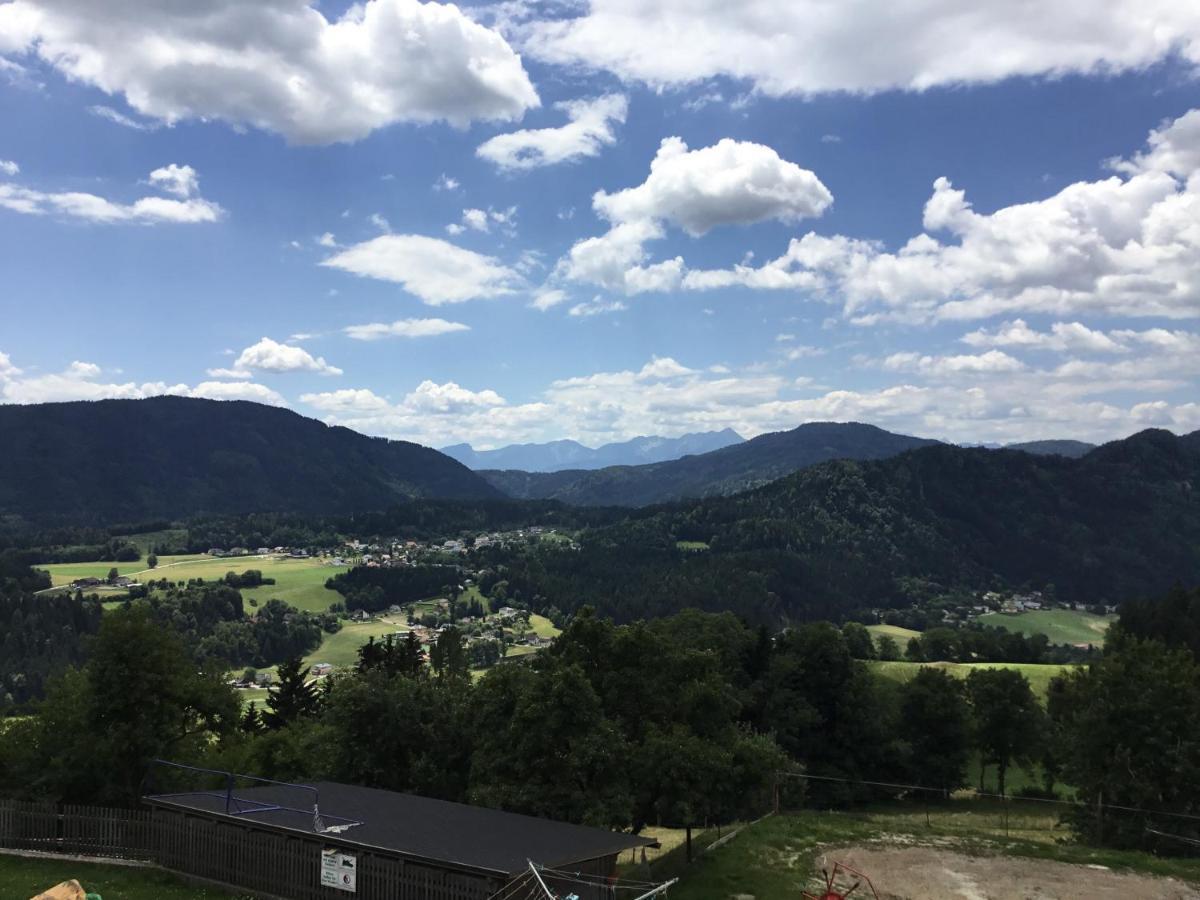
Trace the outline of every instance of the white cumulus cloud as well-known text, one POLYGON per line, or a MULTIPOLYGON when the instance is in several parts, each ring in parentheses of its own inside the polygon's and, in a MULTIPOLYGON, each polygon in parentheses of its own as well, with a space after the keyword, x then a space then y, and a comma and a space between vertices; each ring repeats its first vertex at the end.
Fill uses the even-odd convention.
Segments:
MULTIPOLYGON (((911 322, 984 319, 1002 315, 1041 314, 1062 317, 1095 314, 1111 316, 1190 318, 1200 316, 1200 171, 1180 171, 1200 153, 1200 132, 1194 111, 1152 133, 1150 151, 1113 166, 1124 173, 1093 182, 1077 182, 1044 199, 979 213, 947 178, 938 178, 923 212, 924 231, 891 252, 875 241, 811 232, 792 240, 785 254, 757 268, 686 272, 684 288, 722 287, 737 283, 755 287, 799 287, 841 302, 846 316, 864 325, 887 319, 911 322)), ((1075 335, 1059 334, 1060 342, 1087 340, 1077 328, 1075 335)))
POLYGON ((819 216, 832 202, 833 196, 814 173, 780 157, 773 149, 761 144, 724 138, 713 146, 690 151, 682 138, 665 137, 651 165, 651 173, 643 184, 611 194, 599 191, 592 202, 597 212, 612 222, 652 220, 672 223, 696 237, 718 226, 775 220, 789 222, 819 216))
POLYGON ((198 191, 198 179, 196 171, 190 166, 173 163, 152 171, 149 176, 149 183, 164 191, 181 198, 187 198, 198 191))
POLYGON ((259 371, 273 373, 312 372, 324 375, 343 375, 342 370, 327 363, 323 357, 315 357, 301 347, 277 342, 264 336, 260 341, 244 349, 237 358, 233 367, 235 372, 259 371))
POLYGON ((356 340, 371 341, 394 337, 406 337, 410 338, 427 337, 469 330, 469 326, 462 323, 448 321, 440 318, 400 319, 391 323, 375 323, 348 326, 343 330, 346 335, 356 340))
POLYGON ((225 213, 217 203, 192 195, 198 188, 198 179, 192 167, 173 164, 150 172, 149 183, 174 195, 174 197, 147 196, 130 203, 123 203, 85 192, 47 192, 0 181, 0 206, 19 213, 33 215, 55 214, 101 224, 118 223, 157 224, 184 224, 217 222, 225 213))
POLYGON ((477 155, 506 170, 527 170, 598 155, 604 147, 616 143, 615 126, 624 124, 629 103, 624 95, 612 94, 588 100, 563 101, 554 106, 567 114, 568 122, 564 126, 538 129, 525 129, 493 137, 477 148, 477 155))
POLYGON ((890 3, 883 0, 831 3, 820 0, 740 0, 735 4, 685 0, 587 0, 568 10, 578 15, 540 19, 517 26, 527 51, 546 61, 602 69, 656 87, 686 85, 722 75, 748 82, 762 94, 808 96, 825 92, 870 93, 895 89, 921 90, 948 85, 991 83, 1015 76, 1053 76, 1137 70, 1176 54, 1193 64, 1200 62, 1200 19, 1192 4, 1169 0, 1079 0, 1033 6, 1008 0, 931 0, 919 3, 890 3))
POLYGON ((520 280, 517 273, 494 258, 476 253, 440 239, 417 235, 389 234, 351 246, 320 264, 357 275, 397 283, 429 305, 439 305, 511 294, 520 280))
POLYGON ((24 404, 112 399, 140 399, 168 394, 179 396, 215 399, 240 399, 281 406, 287 405, 284 397, 266 386, 249 382, 203 382, 192 387, 185 384, 170 384, 163 382, 113 382, 103 380, 104 370, 98 364, 75 360, 62 371, 44 374, 26 374, 8 362, 8 357, 0 352, 0 402, 24 404))
POLYGON ((515 120, 540 101, 518 55, 498 33, 475 22, 455 5, 414 0, 369 0, 351 5, 341 17, 330 21, 313 0, 219 0, 92 3, 81 0, 18 0, 0 5, 0 55, 33 55, 73 80, 121 97, 139 114, 168 124, 187 119, 217 119, 276 132, 297 143, 319 144, 356 140, 393 123, 445 121, 462 126, 474 120, 515 120))
MULTIPOLYGON (((665 237, 665 224, 676 225, 692 236, 700 236, 719 226, 750 224, 770 220, 789 222, 821 215, 832 202, 832 195, 815 174, 779 157, 772 148, 760 144, 723 139, 714 146, 692 151, 679 137, 664 138, 652 164, 649 177, 640 185, 613 193, 598 191, 592 200, 595 210, 612 224, 607 233, 577 242, 558 266, 558 275, 628 294, 725 286, 743 281, 759 282, 759 271, 746 268, 728 272, 688 272, 681 257, 650 263, 646 243, 665 237)), ((797 276, 784 272, 782 276, 796 287, 797 276)), ((762 277, 762 281, 779 280, 773 271, 762 277)))

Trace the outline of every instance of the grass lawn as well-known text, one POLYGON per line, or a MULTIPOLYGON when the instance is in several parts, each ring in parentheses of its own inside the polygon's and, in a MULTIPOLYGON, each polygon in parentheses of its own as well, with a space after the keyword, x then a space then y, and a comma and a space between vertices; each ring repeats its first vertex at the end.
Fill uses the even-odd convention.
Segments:
MULTIPOLYGON (((332 635, 326 634, 322 643, 316 650, 304 657, 303 662, 307 667, 318 663, 328 663, 336 668, 356 666, 358 659, 358 649, 372 637, 378 640, 389 634, 394 634, 404 628, 394 622, 373 621, 364 623, 345 623, 340 631, 332 635)), ((267 689, 254 688, 237 691, 244 706, 253 701, 263 708, 267 689)), ((271 666, 258 670, 276 676, 276 666, 271 666)), ((245 666, 230 671, 229 675, 240 675, 245 666)))
POLYGON ((920 637, 922 632, 897 626, 882 624, 865 626, 876 643, 884 636, 890 636, 897 644, 902 652, 907 644, 908 640, 914 637, 920 637))
POLYGON ((534 614, 530 618, 530 626, 534 633, 543 638, 556 638, 561 632, 550 620, 540 615, 534 614))
POLYGON ((320 559, 262 558, 258 557, 213 558, 206 555, 160 557, 157 569, 147 569, 144 560, 134 563, 76 563, 41 566, 51 572, 53 586, 64 586, 79 577, 106 577, 111 568, 116 567, 119 574, 145 580, 167 578, 173 581, 185 581, 192 578, 218 580, 230 571, 240 573, 249 569, 261 570, 264 576, 276 578, 276 584, 241 590, 244 600, 256 599, 260 604, 271 598, 279 599, 299 609, 314 612, 326 612, 331 603, 342 601, 341 594, 324 588, 325 580, 347 568, 323 565, 320 559))
POLYGON ((1067 665, 1003 663, 951 663, 947 662, 921 663, 902 661, 870 661, 866 664, 879 675, 901 682, 906 682, 916 675, 918 669, 922 666, 944 669, 956 678, 966 678, 974 669, 1000 668, 1015 669, 1021 672, 1028 679, 1035 694, 1044 699, 1052 678, 1076 667, 1067 665))
MULTIPOLYGON (((1070 834, 1057 822, 1057 811, 1032 804, 1009 804, 1007 837, 1005 833, 1003 807, 995 803, 956 800, 930 806, 896 803, 847 812, 804 811, 774 816, 747 828, 729 843, 706 854, 685 870, 681 882, 670 890, 671 900, 724 900, 739 895, 767 898, 799 897, 801 889, 811 889, 823 855, 832 847, 868 844, 889 847, 931 846, 970 855, 1028 858, 1032 867, 1041 859, 1157 875, 1170 875, 1193 883, 1200 879, 1200 859, 1163 859, 1142 853, 1093 849, 1072 842, 1070 834)), ((955 891, 937 896, 977 896, 955 891)), ((885 894, 887 885, 875 879, 876 888, 885 894)))
POLYGON ((1052 644, 1091 644, 1102 647, 1108 626, 1118 618, 1114 615, 1098 616, 1086 612, 1062 609, 1030 611, 1016 614, 990 613, 978 617, 981 623, 990 626, 1003 628, 1011 632, 1020 632, 1027 636, 1044 634, 1052 644))
POLYGON ((529 655, 540 652, 540 648, 526 645, 513 645, 508 647, 505 653, 505 658, 529 655))
POLYGON ((65 880, 77 879, 86 891, 102 895, 105 900, 197 900, 240 897, 244 896, 214 889, 189 885, 177 876, 157 869, 74 862, 66 860, 34 858, 0 855, 0 897, 21 900, 31 897, 65 880))
MULTIPOLYGON (((34 567, 49 571, 54 586, 65 586, 77 578, 89 577, 106 578, 111 568, 116 567, 119 575, 132 577, 158 570, 149 570, 144 559, 132 562, 101 562, 67 563, 39 565, 34 567)), ((169 565, 197 560, 205 560, 209 557, 191 555, 193 556, 159 556, 159 570, 169 565)), ((164 577, 174 569, 168 569, 163 574, 154 577, 164 577)))
POLYGON ((260 711, 265 708, 265 702, 270 690, 266 688, 251 688, 247 689, 238 689, 238 695, 244 707, 253 702, 257 704, 260 711))
POLYGON ((270 599, 279 599, 301 610, 320 613, 328 611, 330 604, 344 601, 341 593, 325 588, 325 581, 338 573, 346 571, 347 567, 326 566, 315 560, 265 560, 263 565, 254 565, 245 567, 261 569, 265 577, 276 577, 277 584, 254 588, 245 588, 241 590, 244 600, 254 598, 261 604, 270 599))
POLYGON ((378 640, 405 628, 391 622, 372 621, 363 623, 345 623, 342 629, 335 634, 326 635, 319 648, 304 658, 305 664, 328 663, 335 667, 351 667, 358 663, 358 649, 372 637, 378 640))

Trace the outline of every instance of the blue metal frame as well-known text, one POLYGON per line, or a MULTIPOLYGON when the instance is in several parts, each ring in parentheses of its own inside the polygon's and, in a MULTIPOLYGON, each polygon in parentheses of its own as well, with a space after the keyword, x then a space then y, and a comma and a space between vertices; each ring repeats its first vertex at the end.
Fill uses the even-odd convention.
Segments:
POLYGON ((319 790, 311 785, 287 782, 182 764, 156 758, 151 764, 204 774, 223 776, 225 780, 225 791, 211 790, 185 791, 168 794, 147 795, 165 799, 202 796, 224 799, 224 813, 229 816, 247 816, 276 811, 283 811, 313 816, 314 832, 321 833, 326 831, 323 824, 326 819, 335 820, 343 824, 336 826, 339 831, 364 823, 343 817, 321 813, 319 807, 319 790), (269 804, 245 798, 236 797, 235 792, 237 779, 290 788, 311 792, 313 799, 312 809, 308 810, 277 804, 269 804))

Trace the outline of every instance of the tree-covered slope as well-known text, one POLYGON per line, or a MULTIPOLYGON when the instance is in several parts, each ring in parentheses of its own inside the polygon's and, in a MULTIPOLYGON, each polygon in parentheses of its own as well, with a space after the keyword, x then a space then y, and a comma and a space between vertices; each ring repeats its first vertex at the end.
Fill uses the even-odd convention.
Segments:
POLYGON ((940 445, 877 461, 836 461, 814 466, 753 491, 642 511, 626 522, 586 532, 578 550, 507 561, 509 587, 565 610, 588 602, 622 619, 665 614, 681 608, 730 609, 754 620, 825 617, 877 605, 902 606, 938 593, 1008 588, 1054 589, 1061 600, 1114 604, 1133 596, 1161 592, 1177 581, 1200 584, 1200 433, 1180 438, 1164 431, 1147 431, 1101 447, 1081 459, 940 445))
POLYGON ((408 498, 481 499, 499 497, 499 492, 461 464, 429 448, 410 443, 367 437, 344 428, 327 426, 287 410, 247 402, 160 397, 150 399, 0 406, 0 513, 35 519, 70 518, 80 521, 108 521, 256 511, 347 512, 379 509, 408 498))
POLYGON ((834 459, 878 459, 937 442, 888 432, 874 426, 856 423, 808 423, 790 431, 767 434, 710 452, 669 461, 637 466, 614 466, 592 471, 572 470, 544 473, 509 470, 485 470, 480 473, 509 496, 526 499, 555 499, 575 505, 644 506, 686 498, 731 494, 752 488, 812 465, 834 459))

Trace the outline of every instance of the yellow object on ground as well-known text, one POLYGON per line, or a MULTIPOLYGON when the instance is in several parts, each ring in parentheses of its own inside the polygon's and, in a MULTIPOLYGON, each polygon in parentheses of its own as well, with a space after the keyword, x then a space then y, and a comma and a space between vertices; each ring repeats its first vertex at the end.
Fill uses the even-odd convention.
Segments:
POLYGON ((73 879, 61 883, 35 896, 30 900, 86 900, 86 893, 78 881, 73 879))

